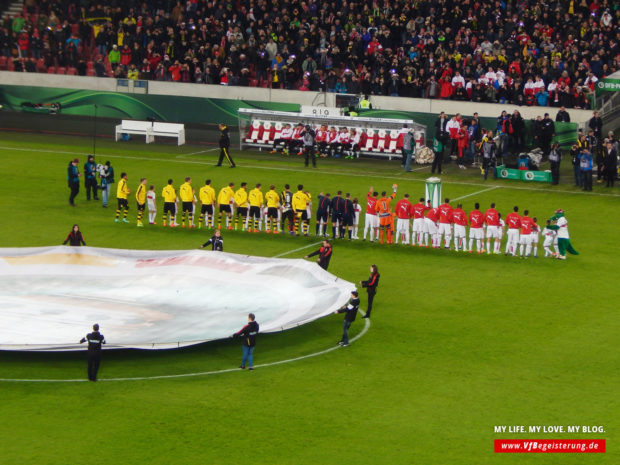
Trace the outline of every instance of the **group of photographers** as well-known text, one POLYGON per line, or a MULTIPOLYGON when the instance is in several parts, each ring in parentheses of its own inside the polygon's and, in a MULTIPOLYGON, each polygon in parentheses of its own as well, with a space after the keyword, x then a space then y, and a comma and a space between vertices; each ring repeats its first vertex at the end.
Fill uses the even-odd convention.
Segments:
POLYGON ((79 192, 80 177, 84 176, 84 186, 86 190, 86 200, 91 201, 91 194, 94 200, 100 200, 97 192, 101 191, 102 207, 107 208, 109 200, 110 185, 114 183, 114 169, 109 160, 103 165, 96 163, 93 155, 89 155, 86 162, 83 167, 83 175, 78 168, 79 160, 78 158, 73 159, 69 164, 67 170, 67 176, 68 186, 70 190, 69 204, 75 207, 75 198, 79 192))
MULTIPOLYGON (((494 174, 499 161, 504 155, 513 151, 517 153, 525 148, 524 139, 525 123, 516 109, 511 117, 505 111, 497 118, 496 131, 482 129, 477 113, 470 119, 463 119, 459 113, 450 118, 442 111, 435 123, 435 135, 433 143, 434 159, 431 172, 441 174, 444 155, 444 148, 448 149, 450 156, 456 159, 460 168, 465 169, 465 158, 472 158, 478 154, 481 158, 483 175, 486 180, 490 171, 494 174)), ((607 139, 602 136, 602 120, 596 110, 589 121, 587 133, 580 133, 577 142, 569 149, 574 171, 575 186, 591 192, 593 172, 596 168, 597 183, 606 182, 606 187, 613 187, 617 174, 619 147, 613 131, 609 131, 607 139)), ((559 184, 562 150, 558 142, 553 142, 555 135, 555 124, 547 112, 543 118, 539 117, 532 124, 532 138, 534 146, 542 151, 543 160, 549 159, 553 185, 559 184)), ((556 121, 571 121, 563 107, 558 113, 556 121)))

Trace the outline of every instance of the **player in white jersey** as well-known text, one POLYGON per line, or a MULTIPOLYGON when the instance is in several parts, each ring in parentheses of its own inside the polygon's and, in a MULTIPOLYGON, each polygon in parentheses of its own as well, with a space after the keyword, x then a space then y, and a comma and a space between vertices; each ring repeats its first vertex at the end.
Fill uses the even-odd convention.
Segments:
POLYGON ((557 238, 557 231, 547 228, 551 224, 551 220, 547 220, 546 225, 542 232, 544 240, 543 244, 543 248, 545 252, 545 258, 550 257, 556 257, 558 253, 557 238), (550 247, 553 245, 555 252, 552 252, 550 247))
POLYGON ((156 195, 153 184, 151 185, 146 195, 148 212, 149 224, 156 224, 155 220, 157 211, 156 202, 156 195))
POLYGON ((532 229, 531 238, 532 253, 533 257, 538 258, 538 246, 539 242, 540 228, 538 224, 537 223, 537 219, 535 216, 533 219, 534 225, 532 229))
POLYGON ((359 222, 362 209, 361 205, 359 203, 357 198, 353 198, 353 209, 354 214, 353 219, 353 223, 352 238, 356 240, 360 238, 358 236, 359 222))

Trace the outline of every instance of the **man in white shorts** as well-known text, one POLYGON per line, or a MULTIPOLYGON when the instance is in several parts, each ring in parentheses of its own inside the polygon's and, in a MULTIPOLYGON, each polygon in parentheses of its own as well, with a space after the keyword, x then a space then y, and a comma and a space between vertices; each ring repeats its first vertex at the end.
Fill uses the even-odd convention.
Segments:
POLYGON ((520 242, 520 237, 521 217, 518 213, 518 206, 513 207, 513 212, 509 213, 506 217, 506 223, 508 228, 507 233, 507 239, 505 249, 505 255, 511 254, 512 256, 516 256, 518 246, 520 242))
POLYGON ((498 212, 495 208, 495 203, 491 203, 490 208, 485 211, 484 218, 484 222, 486 225, 486 232, 487 244, 486 249, 488 255, 492 251, 496 254, 500 254, 500 243, 501 239, 500 228, 500 216, 498 212), (495 242, 492 250, 491 246, 491 240, 495 242))
POLYGON ((363 240, 367 240, 366 239, 368 232, 370 232, 370 242, 373 242, 378 236, 379 220, 376 211, 376 205, 378 198, 378 192, 373 191, 373 186, 371 186, 367 195, 367 201, 363 236, 363 240))
POLYGON ((465 212, 462 208, 462 204, 458 204, 456 208, 452 212, 452 218, 454 225, 454 250, 467 252, 466 232, 467 220, 467 216, 465 212))
POLYGON ((450 199, 446 197, 444 204, 439 206, 439 228, 438 233, 441 243, 441 238, 443 235, 445 242, 444 247, 449 250, 452 233, 452 213, 453 209, 450 203, 450 199))
POLYGON ((534 229, 535 224, 532 218, 529 217, 529 211, 525 210, 520 220, 520 226, 519 249, 519 255, 526 258, 530 256, 531 252, 532 244, 532 233, 534 229))
POLYGON ((542 232, 543 238, 544 236, 543 248, 545 252, 545 258, 550 257, 556 257, 558 253, 557 238, 557 231, 547 228, 551 224, 551 220, 547 220, 546 225, 542 232), (556 252, 552 252, 550 248, 553 244, 555 251, 556 252))
POLYGON ((400 238, 403 244, 409 244, 410 226, 410 218, 412 206, 409 200, 409 194, 404 194, 404 198, 398 201, 395 208, 395 213, 397 218, 395 244, 398 244, 399 238, 400 238))
POLYGON ((425 204, 425 198, 420 198, 419 202, 413 205, 412 208, 413 225, 411 242, 414 247, 417 239, 418 246, 422 246, 423 242, 424 226, 425 218, 424 218, 426 211, 430 209, 430 200, 428 205, 425 204))
POLYGON ((538 258, 538 249, 540 229, 539 225, 537 223, 537 219, 535 216, 533 219, 534 224, 532 228, 531 239, 532 249, 532 253, 533 257, 538 258))
POLYGON ((424 221, 424 247, 428 247, 428 241, 429 235, 431 238, 431 246, 434 248, 440 248, 440 241, 441 237, 438 233, 437 222, 439 218, 439 208, 430 208, 427 212, 424 221))
POLYGON ((479 207, 480 209, 479 203, 475 203, 475 207, 469 214, 469 223, 470 227, 469 232, 469 253, 473 253, 474 245, 474 241, 476 241, 476 248, 478 255, 484 252, 483 244, 484 234, 483 226, 484 224, 484 215, 480 212, 479 207))

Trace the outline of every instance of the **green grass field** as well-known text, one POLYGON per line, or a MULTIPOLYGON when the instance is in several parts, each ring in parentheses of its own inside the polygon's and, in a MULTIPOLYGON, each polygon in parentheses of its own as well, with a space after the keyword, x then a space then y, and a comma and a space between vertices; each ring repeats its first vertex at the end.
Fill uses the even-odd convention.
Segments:
MULTIPOLYGON (((502 256, 481 256, 399 246, 381 246, 360 242, 336 241, 329 271, 353 283, 366 278, 369 264, 377 263, 382 274, 370 328, 352 346, 294 362, 243 371, 187 377, 129 381, 45 383, 0 382, 3 420, 0 424, 0 464, 62 464, 86 460, 104 463, 213 464, 257 463, 262 464, 583 464, 619 464, 619 330, 617 308, 619 192, 598 186, 589 194, 572 188, 569 163, 564 161, 563 183, 558 186, 481 179, 477 170, 460 171, 450 164, 442 177, 444 196, 462 200, 466 209, 495 202, 504 215, 516 204, 544 221, 558 208, 566 210, 573 245, 581 254, 562 262, 545 258, 523 260, 502 256), (493 439, 534 439, 606 438, 606 454, 494 454, 493 439), (495 425, 603 425, 604 434, 494 434, 495 425)), ((0 235, 4 247, 60 245, 73 223, 79 223, 89 246, 144 249, 192 249, 208 238, 206 231, 157 227, 135 228, 135 206, 131 200, 130 224, 114 224, 114 205, 104 210, 99 202, 86 203, 83 187, 76 208, 68 207, 65 174, 68 161, 78 154, 81 166, 93 140, 61 136, 4 133, 0 137, 0 160, 3 171, 0 235)), ((387 190, 395 182, 415 199, 423 194, 427 169, 404 174, 397 162, 319 160, 319 169, 305 169, 299 157, 282 158, 257 152, 233 152, 239 168, 214 168, 217 152, 208 147, 98 141, 97 161, 111 160, 116 172, 127 171, 133 192, 141 176, 157 186, 157 193, 170 176, 178 187, 183 177, 191 175, 197 188, 209 177, 218 190, 224 183, 303 184, 313 194, 341 189, 362 199, 370 185, 387 190)), ((106 351, 99 378, 146 377, 216 371, 237 367, 241 353, 238 341, 224 341, 173 351, 106 351)), ((260 365, 316 353, 333 347, 340 336, 342 315, 331 316, 297 329, 260 337, 254 359, 260 365)), ((0 379, 85 379, 84 354, 4 353, 0 353, 0 379)), ((270 257, 314 244, 318 239, 225 232, 226 251, 270 257)), ((313 248, 306 248, 286 256, 299 259, 313 248)), ((365 319, 354 322, 353 334, 361 333, 365 319)))

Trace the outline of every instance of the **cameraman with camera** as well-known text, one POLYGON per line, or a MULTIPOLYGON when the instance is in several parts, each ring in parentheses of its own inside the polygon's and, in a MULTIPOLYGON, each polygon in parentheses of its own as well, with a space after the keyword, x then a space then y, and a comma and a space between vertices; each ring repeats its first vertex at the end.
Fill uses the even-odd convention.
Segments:
POLYGON ((106 161, 105 165, 97 165, 97 170, 99 174, 100 179, 100 183, 99 188, 102 192, 102 203, 104 208, 108 208, 109 193, 110 189, 110 185, 115 182, 114 177, 114 170, 111 165, 110 161, 106 161))
POLYGON ((99 200, 97 193, 97 181, 96 183, 97 166, 94 160, 94 156, 89 154, 87 161, 84 165, 83 169, 84 171, 86 195, 87 201, 91 201, 91 190, 93 195, 94 200, 99 200))

